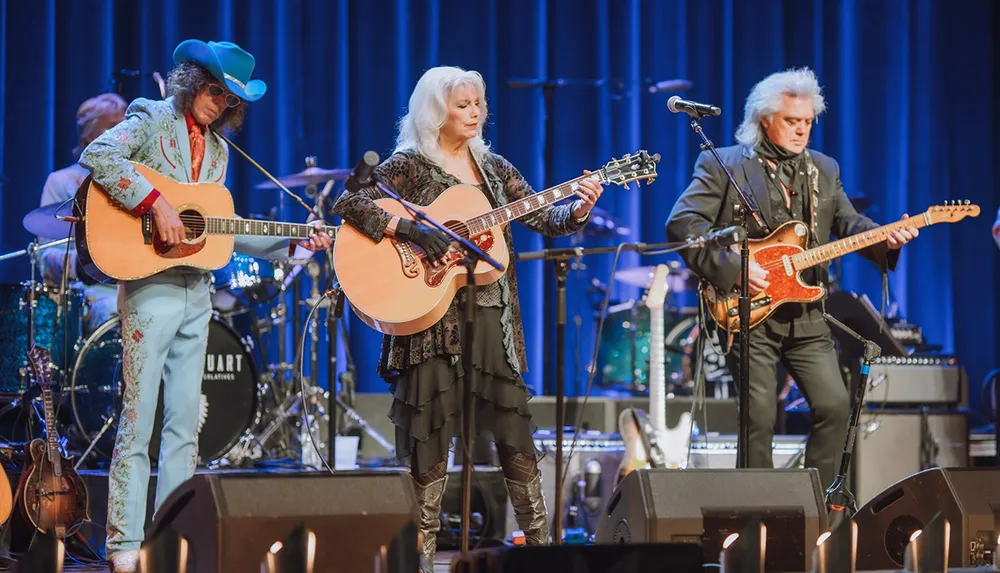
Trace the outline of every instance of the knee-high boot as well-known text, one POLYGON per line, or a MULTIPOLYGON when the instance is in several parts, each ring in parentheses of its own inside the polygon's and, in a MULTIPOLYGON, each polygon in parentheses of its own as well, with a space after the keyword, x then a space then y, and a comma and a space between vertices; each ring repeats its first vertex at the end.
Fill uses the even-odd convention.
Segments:
POLYGON ((437 543, 437 534, 441 525, 440 517, 442 508, 441 506, 447 480, 447 475, 423 487, 414 479, 414 485, 420 516, 419 530, 423 538, 421 552, 420 565, 422 573, 433 573, 433 566, 437 543))
POLYGON ((549 529, 548 518, 542 490, 541 473, 537 473, 525 483, 505 478, 505 483, 507 487, 516 520, 524 534, 526 545, 549 545, 549 529))

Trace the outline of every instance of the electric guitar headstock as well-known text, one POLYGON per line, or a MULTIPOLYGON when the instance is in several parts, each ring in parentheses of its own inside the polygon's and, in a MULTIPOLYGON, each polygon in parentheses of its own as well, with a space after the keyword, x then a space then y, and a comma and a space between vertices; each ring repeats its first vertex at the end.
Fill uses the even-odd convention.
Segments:
POLYGON ((669 266, 660 263, 655 269, 653 278, 646 296, 646 306, 652 310, 663 310, 664 304, 667 293, 667 279, 669 272, 669 266))
POLYGON ((634 153, 624 155, 619 159, 613 159, 604 165, 601 170, 606 182, 627 187, 630 182, 646 180, 648 184, 653 182, 657 176, 656 168, 660 158, 659 154, 649 155, 644 149, 634 153))
POLYGON ((927 218, 927 224, 942 223, 955 223, 967 217, 977 217, 980 213, 980 206, 970 203, 969 199, 964 201, 955 201, 947 202, 943 205, 933 206, 927 209, 923 216, 927 218))

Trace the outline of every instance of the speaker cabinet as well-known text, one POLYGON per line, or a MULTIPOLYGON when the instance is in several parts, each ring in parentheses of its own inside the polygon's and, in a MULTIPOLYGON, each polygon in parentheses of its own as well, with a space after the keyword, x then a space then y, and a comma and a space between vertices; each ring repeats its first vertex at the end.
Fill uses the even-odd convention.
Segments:
POLYGON ((904 550, 912 533, 926 525, 939 511, 950 523, 949 568, 972 567, 992 564, 992 553, 1000 526, 1000 468, 933 468, 914 474, 891 486, 864 505, 854 517, 858 525, 858 545, 857 570, 894 569, 902 568, 904 550))
POLYGON ((931 467, 969 467, 968 413, 960 411, 907 410, 878 410, 861 412, 852 464, 854 481, 852 490, 860 507, 887 488, 911 475, 931 467))
POLYGON ((703 543, 705 563, 717 563, 724 539, 731 533, 739 533, 751 519, 761 519, 767 528, 766 571, 807 571, 811 569, 812 552, 819 535, 828 528, 818 473, 815 469, 767 469, 711 470, 688 469, 684 470, 640 470, 631 472, 615 489, 598 526, 595 541, 599 543, 657 543, 674 542, 703 543))
POLYGON ((168 526, 188 540, 194 561, 192 573, 230 573, 256 571, 272 544, 285 538, 300 524, 312 530, 317 536, 316 571, 346 572, 372 572, 382 545, 390 543, 409 523, 418 522, 418 511, 411 479, 404 472, 346 472, 339 474, 199 474, 181 485, 164 501, 147 532, 147 542, 168 526))

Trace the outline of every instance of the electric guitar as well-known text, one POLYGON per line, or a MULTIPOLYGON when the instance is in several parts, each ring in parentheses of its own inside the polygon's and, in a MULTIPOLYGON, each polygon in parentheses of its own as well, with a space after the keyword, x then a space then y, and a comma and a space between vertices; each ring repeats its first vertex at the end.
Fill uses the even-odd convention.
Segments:
POLYGON ((184 226, 186 237, 179 246, 169 247, 160 240, 151 212, 138 216, 120 206, 89 177, 78 190, 75 211, 80 219, 76 227, 76 243, 79 259, 87 273, 100 282, 141 279, 174 267, 185 266, 209 271, 220 269, 230 261, 233 252, 235 235, 305 239, 322 232, 335 240, 338 228, 330 226, 316 227, 311 225, 235 218, 233 199, 227 188, 219 183, 180 183, 143 164, 132 162, 141 175, 175 207, 184 226))
POLYGON ((29 378, 40 386, 44 407, 46 427, 46 440, 35 439, 29 444, 27 465, 18 487, 18 502, 21 518, 42 532, 51 531, 59 538, 64 538, 71 527, 89 519, 87 506, 88 496, 86 486, 73 467, 72 459, 63 457, 58 448, 58 436, 52 400, 50 372, 50 351, 33 345, 27 354, 29 378))
POLYGON ((668 468, 677 469, 686 467, 691 431, 691 415, 687 412, 682 413, 677 425, 671 429, 666 425, 666 378, 665 365, 664 302, 667 291, 668 266, 661 264, 655 269, 652 283, 646 295, 646 305, 649 309, 650 321, 650 354, 649 377, 650 412, 648 416, 641 409, 629 408, 621 412, 618 423, 620 433, 625 445, 625 451, 618 470, 616 484, 637 468, 668 468))
MULTIPOLYGON (((461 249, 452 246, 445 257, 445 265, 433 265, 417 245, 387 237, 375 242, 346 223, 341 229, 334 248, 338 279, 353 310, 362 321, 381 333, 395 335, 410 335, 426 329, 441 320, 458 291, 467 281, 461 249)), ((659 156, 640 151, 610 162, 590 175, 577 178, 494 209, 485 195, 472 185, 459 184, 448 188, 427 207, 418 207, 434 220, 442 223, 458 235, 467 238, 505 267, 511 259, 500 229, 508 223, 575 195, 581 181, 586 179, 626 186, 630 181, 654 180, 659 156)), ((498 280, 503 272, 480 260, 475 269, 476 285, 485 285, 498 280)), ((394 199, 376 199, 376 204, 394 216, 410 218, 407 211, 394 199)))
MULTIPOLYGON (((815 302, 826 295, 825 287, 805 284, 801 278, 801 271, 822 263, 885 241, 892 232, 910 226, 920 228, 939 223, 955 223, 967 217, 977 217, 981 207, 965 202, 931 207, 924 213, 810 249, 806 249, 809 233, 806 224, 798 221, 787 221, 764 239, 749 239, 750 258, 768 272, 768 288, 752 297, 750 303, 750 329, 756 327, 774 313, 782 304, 815 302)), ((739 285, 730 293, 721 292, 710 284, 703 284, 701 293, 711 315, 720 327, 730 332, 736 332, 740 329, 738 311, 739 285)))

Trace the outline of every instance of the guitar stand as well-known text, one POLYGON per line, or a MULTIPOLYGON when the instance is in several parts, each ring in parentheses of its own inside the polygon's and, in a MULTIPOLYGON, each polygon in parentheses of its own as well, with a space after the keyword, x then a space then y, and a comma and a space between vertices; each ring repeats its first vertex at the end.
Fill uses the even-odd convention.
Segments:
POLYGON ((881 349, 877 344, 864 338, 828 313, 824 312, 823 318, 860 342, 864 345, 864 356, 860 371, 860 380, 855 391, 854 400, 838 473, 834 481, 825 492, 825 503, 829 512, 833 515, 851 518, 858 510, 855 498, 847 486, 847 475, 856 437, 856 433, 864 403, 865 396, 867 389, 871 362, 880 355, 881 349))

